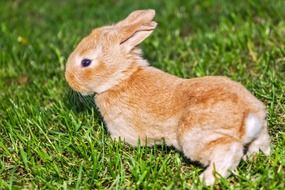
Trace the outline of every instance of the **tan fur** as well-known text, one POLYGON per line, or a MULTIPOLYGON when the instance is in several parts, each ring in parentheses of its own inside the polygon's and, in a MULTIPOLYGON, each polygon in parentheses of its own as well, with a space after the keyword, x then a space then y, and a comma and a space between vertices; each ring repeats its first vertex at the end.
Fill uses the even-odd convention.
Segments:
POLYGON ((215 179, 214 174, 214 169, 224 177, 230 175, 229 171, 235 169, 243 155, 243 148, 250 139, 249 154, 255 153, 260 149, 268 155, 270 151, 269 140, 265 119, 266 113, 265 106, 240 84, 225 77, 212 76, 190 79, 182 79, 149 66, 147 62, 141 58, 140 52, 136 46, 148 36, 156 26, 152 20, 154 16, 154 10, 140 10, 132 13, 124 20, 115 25, 103 27, 93 30, 91 34, 84 38, 70 56, 67 63, 65 76, 70 86, 75 90, 84 94, 96 93, 95 101, 106 123, 108 130, 113 138, 121 139, 134 146, 140 141, 143 145, 151 145, 163 142, 180 150, 190 159, 199 161, 206 166, 210 165, 200 177, 208 184, 213 184, 215 179), (251 126, 260 124, 252 134, 258 134, 253 137, 248 134, 246 123, 251 126), (92 64, 85 68, 80 65, 80 61, 85 58, 92 59, 92 64), (249 118, 251 113, 251 122, 246 122, 249 118))

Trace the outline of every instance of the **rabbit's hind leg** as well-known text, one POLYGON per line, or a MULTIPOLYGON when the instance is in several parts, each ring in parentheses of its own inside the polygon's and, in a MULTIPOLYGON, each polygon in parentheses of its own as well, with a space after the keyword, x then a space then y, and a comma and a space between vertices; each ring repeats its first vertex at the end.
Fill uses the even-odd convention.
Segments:
POLYGON ((198 161, 208 168, 200 175, 200 179, 204 181, 208 185, 212 185, 215 181, 215 177, 229 177, 231 170, 234 170, 238 165, 243 155, 243 145, 240 141, 233 137, 220 133, 216 133, 208 128, 198 127, 200 128, 192 128, 187 131, 184 131, 184 135, 180 135, 180 145, 185 156, 189 158, 194 161, 198 161), (215 175, 216 172, 219 175, 215 175))
POLYGON ((231 171, 235 169, 238 165, 243 155, 243 145, 239 142, 234 139, 232 139, 229 137, 221 137, 221 138, 211 142, 207 145, 204 151, 205 151, 210 163, 209 164, 205 171, 200 175, 200 179, 206 181, 204 182, 208 185, 212 185, 214 183, 216 174, 217 172, 217 177, 221 176, 222 177, 227 177, 229 176, 231 171), (210 145, 213 143, 215 145, 210 145))

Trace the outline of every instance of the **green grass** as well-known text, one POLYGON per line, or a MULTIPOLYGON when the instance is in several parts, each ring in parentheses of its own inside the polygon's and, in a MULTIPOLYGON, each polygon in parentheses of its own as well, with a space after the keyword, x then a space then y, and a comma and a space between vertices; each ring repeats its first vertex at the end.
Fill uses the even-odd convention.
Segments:
POLYGON ((203 189, 203 184, 197 179, 203 168, 189 161, 180 153, 171 148, 165 146, 133 148, 121 142, 112 141, 91 99, 83 99, 71 92, 64 78, 64 66, 67 57, 79 40, 95 27, 118 21, 134 9, 153 8, 157 11, 156 19, 159 25, 156 31, 142 46, 146 57, 152 65, 172 74, 187 78, 209 75, 225 75, 242 83, 261 100, 267 105, 269 128, 272 139, 272 156, 266 157, 261 153, 248 161, 242 161, 234 175, 225 180, 219 180, 213 189, 285 189, 285 36, 285 1, 256 0, 248 1, 233 0, 201 1, 189 0, 171 1, 121 1, 69 1, 65 0, 33 1, 17 0, 13 1, 0 1, 0 179, 0 189, 146 189, 203 189))

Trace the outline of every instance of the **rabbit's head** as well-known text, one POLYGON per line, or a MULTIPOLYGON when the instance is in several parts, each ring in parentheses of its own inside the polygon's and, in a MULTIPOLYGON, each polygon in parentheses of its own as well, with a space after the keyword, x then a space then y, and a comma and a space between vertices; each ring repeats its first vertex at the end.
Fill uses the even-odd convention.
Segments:
POLYGON ((113 25, 96 28, 87 36, 81 40, 73 52, 69 56, 66 66, 65 77, 71 87, 76 91, 85 94, 101 93, 109 89, 117 84, 122 80, 127 77, 128 73, 127 71, 134 67, 134 64, 147 65, 147 61, 142 61, 138 50, 136 47, 146 38, 150 35, 157 25, 156 22, 152 21, 155 15, 155 10, 138 10, 133 12, 125 19, 113 25))

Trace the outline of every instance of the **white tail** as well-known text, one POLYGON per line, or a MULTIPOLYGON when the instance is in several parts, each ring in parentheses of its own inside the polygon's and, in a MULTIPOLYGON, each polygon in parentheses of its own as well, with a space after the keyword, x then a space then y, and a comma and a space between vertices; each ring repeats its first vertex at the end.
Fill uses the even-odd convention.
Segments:
POLYGON ((255 115, 251 114, 249 114, 246 119, 245 122, 245 135, 243 140, 244 144, 250 143, 252 141, 258 136, 262 129, 262 123, 255 115))

